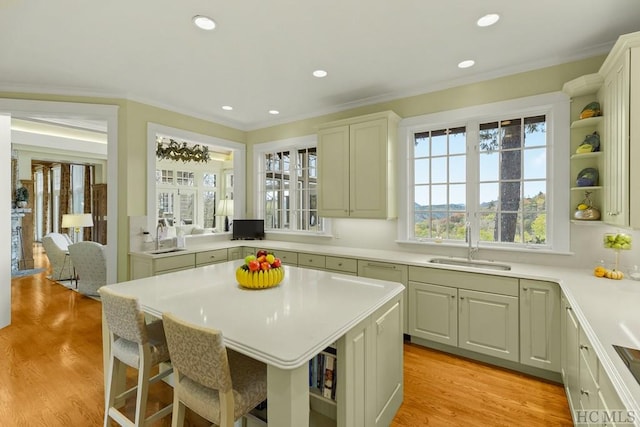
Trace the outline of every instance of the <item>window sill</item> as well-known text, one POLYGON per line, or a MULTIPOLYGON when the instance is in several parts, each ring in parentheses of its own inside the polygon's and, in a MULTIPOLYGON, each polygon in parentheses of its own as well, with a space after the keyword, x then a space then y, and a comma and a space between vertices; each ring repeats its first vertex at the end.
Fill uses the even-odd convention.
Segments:
MULTIPOLYGON (((550 255, 560 255, 567 256, 576 255, 572 252, 568 251, 560 251, 546 248, 526 247, 512 247, 489 245, 484 245, 480 244, 478 249, 482 250, 499 251, 511 252, 532 253, 550 255)), ((401 240, 395 240, 396 243, 404 245, 412 245, 431 248, 437 247, 460 248, 467 248, 467 243, 463 242, 459 243, 449 242, 444 241, 439 243, 434 241, 401 240)))

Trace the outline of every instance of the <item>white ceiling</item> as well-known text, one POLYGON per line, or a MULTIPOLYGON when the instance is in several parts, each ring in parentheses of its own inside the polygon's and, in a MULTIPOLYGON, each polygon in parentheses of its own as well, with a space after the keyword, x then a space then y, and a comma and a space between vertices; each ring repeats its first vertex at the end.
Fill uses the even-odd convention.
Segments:
POLYGON ((0 90, 124 97, 248 130, 372 103, 417 94, 606 53, 619 35, 640 30, 640 2, 636 0, 548 0, 526 1, 508 0, 359 0, 249 0, 224 2, 207 0, 112 0, 108 1, 46 0, 1 0, 0 5, 0 90), (196 14, 210 15, 219 25, 214 31, 204 32, 192 26, 191 19, 196 14), (501 13, 501 20, 491 28, 476 27, 478 17, 491 12, 501 13), (475 59, 476 66, 461 71, 455 65, 464 59, 475 59), (319 67, 330 72, 325 79, 315 79, 310 73, 319 67), (221 105, 233 105, 234 111, 222 111, 221 105), (269 115, 270 108, 280 110, 280 116, 269 115))

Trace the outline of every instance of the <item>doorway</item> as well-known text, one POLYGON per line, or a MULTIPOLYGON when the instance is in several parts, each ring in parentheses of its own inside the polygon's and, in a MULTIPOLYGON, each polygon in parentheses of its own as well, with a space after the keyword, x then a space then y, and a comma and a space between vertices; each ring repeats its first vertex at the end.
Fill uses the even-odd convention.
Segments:
MULTIPOLYGON (((117 148, 118 106, 46 101, 0 99, 0 162, 6 166, 4 180, 10 182, 10 167, 12 134, 11 125, 11 117, 38 117, 62 120, 68 119, 79 120, 101 120, 107 123, 107 167, 105 172, 107 185, 107 216, 109 220, 109 226, 107 230, 107 239, 108 243, 105 249, 107 264, 107 283, 115 283, 117 279, 117 232, 118 228, 117 183, 117 148)), ((0 328, 8 325, 11 321, 11 280, 0 281, 0 328)), ((8 192, 0 192, 0 206, 6 206, 0 209, 0 223, 10 224, 12 194, 8 192)), ((11 272, 9 263, 0 263, 0 277, 10 278, 11 272)), ((0 247, 0 259, 10 259, 10 246, 0 247)), ((6 236, 10 231, 8 225, 0 234, 6 236)))

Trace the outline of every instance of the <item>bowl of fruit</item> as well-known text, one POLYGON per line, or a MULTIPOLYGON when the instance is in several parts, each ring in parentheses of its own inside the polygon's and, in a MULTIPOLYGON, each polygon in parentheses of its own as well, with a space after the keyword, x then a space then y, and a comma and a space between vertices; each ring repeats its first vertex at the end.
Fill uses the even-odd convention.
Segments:
POLYGON ((608 249, 621 250, 631 250, 632 237, 628 234, 622 233, 605 233, 603 240, 603 246, 608 249))
POLYGON ((281 260, 265 250, 259 250, 256 254, 245 257, 244 264, 238 267, 236 271, 236 281, 243 287, 253 289, 261 289, 275 287, 282 281, 285 275, 285 271, 281 264, 281 260))

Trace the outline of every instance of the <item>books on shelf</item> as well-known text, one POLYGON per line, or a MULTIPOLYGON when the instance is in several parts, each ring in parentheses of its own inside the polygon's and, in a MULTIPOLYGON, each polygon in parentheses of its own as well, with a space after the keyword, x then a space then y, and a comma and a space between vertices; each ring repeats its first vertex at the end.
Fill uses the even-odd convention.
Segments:
POLYGON ((336 351, 334 347, 329 347, 309 361, 309 386, 316 389, 320 395, 328 399, 335 400, 336 382, 336 372, 337 364, 336 351))

